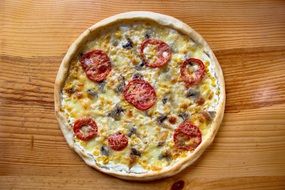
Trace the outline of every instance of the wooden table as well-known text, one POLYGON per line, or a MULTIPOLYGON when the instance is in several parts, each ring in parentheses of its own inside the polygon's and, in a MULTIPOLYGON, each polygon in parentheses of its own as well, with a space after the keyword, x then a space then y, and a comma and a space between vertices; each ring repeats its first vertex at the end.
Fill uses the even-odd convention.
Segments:
POLYGON ((0 189, 115 189, 120 190, 137 189, 141 190, 152 189, 170 189, 172 184, 178 180, 185 180, 185 189, 195 190, 206 189, 216 190, 243 189, 285 189, 285 1, 227 1, 159 1, 149 0, 144 2, 127 0, 121 1, 106 0, 68 1, 1 1, 0 7, 0 189), (69 46, 78 35, 88 27, 100 20, 114 14, 133 10, 148 10, 171 15, 189 24, 195 29, 209 42, 223 69, 226 83, 227 99, 225 117, 214 143, 195 164, 174 177, 149 183, 127 182, 100 173, 85 165, 81 159, 68 147, 59 129, 54 115, 53 94, 54 81, 60 63, 69 46))

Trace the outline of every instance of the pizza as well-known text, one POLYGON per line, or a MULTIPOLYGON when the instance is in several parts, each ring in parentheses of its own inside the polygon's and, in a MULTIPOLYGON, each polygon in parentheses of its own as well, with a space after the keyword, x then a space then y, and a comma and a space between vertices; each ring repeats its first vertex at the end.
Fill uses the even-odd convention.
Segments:
POLYGON ((55 109, 60 128, 69 146, 77 152, 87 164, 102 172, 124 179, 133 180, 151 180, 174 175, 191 164, 200 156, 213 140, 223 117, 225 102, 225 86, 221 68, 214 54, 206 42, 200 35, 187 25, 173 17, 151 12, 137 11, 119 14, 98 22, 80 35, 70 47, 60 66, 55 84, 55 109))

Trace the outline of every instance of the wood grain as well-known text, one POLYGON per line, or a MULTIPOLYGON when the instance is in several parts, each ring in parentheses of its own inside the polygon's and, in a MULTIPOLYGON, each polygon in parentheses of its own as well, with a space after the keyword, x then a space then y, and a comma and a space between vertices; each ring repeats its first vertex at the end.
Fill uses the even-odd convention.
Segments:
POLYGON ((0 1, 0 189, 148 189, 169 189, 176 180, 185 180, 185 189, 195 190, 210 189, 216 190, 243 189, 260 189, 277 190, 285 189, 285 33, 285 1, 251 1, 247 0, 235 1, 146 1, 132 0, 62 1, 0 1), (150 10, 174 16, 190 25, 208 41, 215 53, 223 69, 226 83, 227 99, 225 117, 214 143, 196 163, 174 177, 147 183, 127 182, 100 173, 87 166, 83 162, 67 145, 57 125, 53 109, 53 85, 60 62, 69 45, 85 29, 99 20, 117 13, 133 10, 150 10))

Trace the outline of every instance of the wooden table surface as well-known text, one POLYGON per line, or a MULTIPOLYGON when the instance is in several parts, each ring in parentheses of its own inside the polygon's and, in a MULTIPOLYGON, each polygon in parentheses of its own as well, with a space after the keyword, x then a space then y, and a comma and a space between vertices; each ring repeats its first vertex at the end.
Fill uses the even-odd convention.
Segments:
POLYGON ((178 180, 185 180, 184 189, 197 190, 205 189, 216 190, 245 189, 285 189, 285 1, 263 1, 259 0, 223 1, 140 1, 120 0, 48 1, 14 1, 0 0, 0 189, 110 189, 123 190, 170 189, 172 184, 178 180), (227 98, 225 116, 220 129, 214 142, 196 163, 179 174, 171 178, 143 183, 123 181, 100 173, 87 166, 67 145, 57 124, 54 113, 53 87, 56 74, 61 61, 69 46, 81 32, 91 25, 102 19, 115 14, 133 10, 148 10, 174 16, 190 25, 208 41, 223 68, 226 84, 227 98))

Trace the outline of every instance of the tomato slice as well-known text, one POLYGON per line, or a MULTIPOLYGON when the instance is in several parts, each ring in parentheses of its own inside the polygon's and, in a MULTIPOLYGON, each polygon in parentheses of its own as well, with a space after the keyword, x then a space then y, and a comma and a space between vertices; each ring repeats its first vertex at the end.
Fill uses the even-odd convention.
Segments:
POLYGON ((156 100, 156 94, 154 88, 146 81, 142 79, 132 79, 125 88, 124 91, 124 96, 125 100, 140 110, 146 110, 153 106, 155 104, 156 100))
POLYGON ((127 147, 128 143, 128 139, 126 135, 119 132, 118 133, 112 134, 112 135, 108 137, 108 143, 111 149, 112 149, 116 151, 120 151, 127 147))
POLYGON ((81 140, 85 141, 89 140, 95 136, 96 136, 98 132, 98 128, 96 123, 93 119, 89 118, 82 118, 84 119, 79 119, 74 122, 73 130, 77 138, 79 138, 81 140))
POLYGON ((104 51, 100 50, 92 50, 82 55, 81 59, 80 57, 80 62, 82 67, 86 74, 89 79, 95 82, 100 82, 106 79, 112 68, 111 69, 111 64, 110 60, 108 56, 104 51))
POLYGON ((142 58, 145 62, 148 67, 156 68, 157 67, 161 67, 167 64, 171 57, 172 51, 171 53, 171 49, 168 44, 160 40, 154 39, 147 39, 143 41, 140 47, 140 54, 142 58), (144 51, 147 46, 154 46, 155 49, 157 53, 158 54, 154 57, 152 58, 155 60, 150 60, 148 57, 146 52, 144 52, 144 51))
POLYGON ((201 60, 194 58, 190 58, 188 59, 187 59, 181 64, 180 69, 181 77, 182 79, 185 83, 186 87, 190 87, 192 85, 198 84, 203 78, 205 74, 205 68, 204 64, 201 60), (197 65, 198 67, 198 69, 194 70, 194 65, 197 65), (189 72, 188 66, 190 66, 192 71, 189 72))
POLYGON ((198 127, 194 125, 189 121, 183 121, 175 130, 173 136, 174 142, 176 147, 180 149, 189 150, 194 150, 200 144, 202 140, 202 136, 200 131, 198 127))

